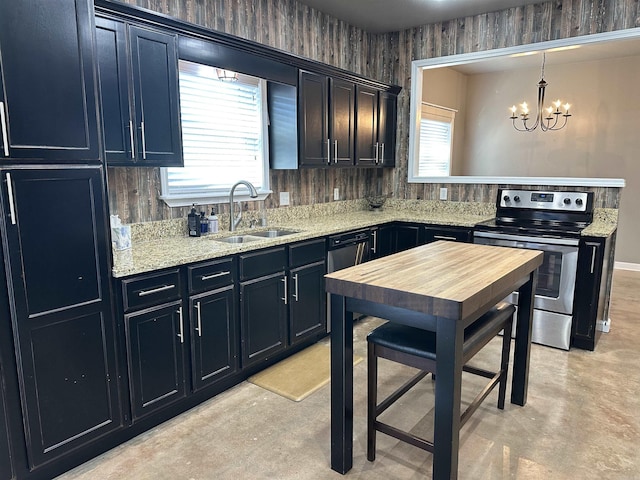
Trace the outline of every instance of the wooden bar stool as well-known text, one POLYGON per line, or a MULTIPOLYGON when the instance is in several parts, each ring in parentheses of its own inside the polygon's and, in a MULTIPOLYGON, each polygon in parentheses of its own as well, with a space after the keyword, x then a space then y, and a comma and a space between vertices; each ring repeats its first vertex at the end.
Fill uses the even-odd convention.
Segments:
MULTIPOLYGON (((389 322, 373 330, 368 336, 368 415, 367 438, 367 457, 369 461, 375 461, 376 437, 377 430, 381 432, 427 451, 433 453, 433 442, 432 442, 377 420, 381 414, 429 373, 437 375, 436 334, 425 330, 389 322), (379 404, 377 402, 377 357, 385 358, 409 366, 420 369, 419 373, 412 378, 379 404)), ((514 306, 506 302, 501 302, 465 329, 464 336, 463 355, 464 371, 490 379, 489 383, 475 398, 461 415, 460 427, 462 427, 495 386, 499 384, 498 409, 504 409, 512 324, 515 310, 514 306), (468 361, 502 330, 504 330, 500 368, 496 373, 466 365, 468 361)))

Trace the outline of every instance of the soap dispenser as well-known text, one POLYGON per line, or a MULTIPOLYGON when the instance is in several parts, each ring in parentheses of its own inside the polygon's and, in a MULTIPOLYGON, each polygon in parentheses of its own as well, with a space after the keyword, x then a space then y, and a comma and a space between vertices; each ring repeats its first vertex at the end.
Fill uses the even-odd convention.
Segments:
POLYGON ((218 223, 218 218, 214 209, 212 207, 211 214, 208 218, 209 228, 209 232, 212 233, 218 233, 219 226, 218 223))
POLYGON ((197 237, 201 236, 200 216, 197 212, 194 204, 193 203, 191 211, 188 215, 188 235, 191 237, 197 237))

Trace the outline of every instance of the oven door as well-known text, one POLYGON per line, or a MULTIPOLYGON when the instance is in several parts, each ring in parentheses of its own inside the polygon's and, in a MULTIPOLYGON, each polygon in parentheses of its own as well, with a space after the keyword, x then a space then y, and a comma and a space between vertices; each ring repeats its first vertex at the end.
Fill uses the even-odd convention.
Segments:
MULTIPOLYGON (((537 281, 535 288, 534 308, 562 314, 572 315, 577 265, 579 240, 570 238, 533 237, 493 232, 474 232, 474 243, 481 244, 531 249, 543 251, 544 255, 543 264, 539 267, 537 281)), ((517 294, 514 293, 514 303, 517 303, 517 294)))

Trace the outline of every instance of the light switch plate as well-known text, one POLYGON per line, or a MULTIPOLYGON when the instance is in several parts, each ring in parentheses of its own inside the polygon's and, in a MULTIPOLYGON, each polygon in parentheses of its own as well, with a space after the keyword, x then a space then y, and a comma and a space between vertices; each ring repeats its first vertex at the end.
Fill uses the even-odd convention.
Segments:
POLYGON ((280 206, 286 206, 290 205, 290 199, 289 192, 280 192, 279 196, 279 200, 280 206))
POLYGON ((334 192, 333 197, 334 200, 339 200, 339 188, 335 187, 337 188, 334 188, 334 192))
POLYGON ((448 189, 446 188, 440 188, 440 200, 447 200, 448 197, 447 196, 448 189))

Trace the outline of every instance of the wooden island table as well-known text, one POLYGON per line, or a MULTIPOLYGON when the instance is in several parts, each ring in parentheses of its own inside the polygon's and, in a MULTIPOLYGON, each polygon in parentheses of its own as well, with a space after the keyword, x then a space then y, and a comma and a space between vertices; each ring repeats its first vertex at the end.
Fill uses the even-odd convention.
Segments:
POLYGON ((331 295, 331 466, 333 470, 344 474, 353 467, 353 311, 436 332, 436 354, 438 358, 438 374, 436 378, 433 472, 433 479, 457 479, 459 437, 463 334, 466 327, 513 291, 519 292, 511 398, 512 403, 525 406, 527 396, 533 292, 538 266, 542 263, 543 253, 539 251, 444 241, 439 241, 325 275, 326 289, 331 295))

